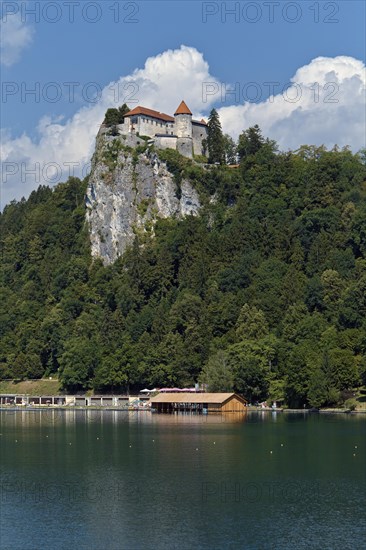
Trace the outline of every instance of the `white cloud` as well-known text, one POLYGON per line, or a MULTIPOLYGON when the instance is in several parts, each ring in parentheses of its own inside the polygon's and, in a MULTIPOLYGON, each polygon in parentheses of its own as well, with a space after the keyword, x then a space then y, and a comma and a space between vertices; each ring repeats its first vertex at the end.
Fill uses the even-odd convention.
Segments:
MULTIPOLYGON (((3 131, 2 157, 4 161, 2 204, 27 195, 41 183, 49 183, 56 164, 63 168, 63 175, 56 171, 55 179, 60 182, 67 178, 69 172, 68 163, 78 163, 79 167, 85 166, 90 160, 94 147, 96 133, 107 108, 127 101, 131 108, 139 104, 171 114, 183 98, 196 116, 209 111, 212 105, 220 99, 219 95, 209 96, 207 102, 203 101, 202 87, 204 82, 210 82, 217 87, 221 85, 209 72, 209 67, 202 54, 192 47, 181 46, 178 50, 168 50, 154 57, 148 58, 143 69, 136 69, 133 73, 107 85, 104 89, 99 102, 81 109, 69 120, 53 120, 48 117, 41 119, 38 126, 38 140, 32 139, 26 134, 16 138, 3 131), (25 168, 35 171, 35 175, 25 173, 25 168), (8 175, 12 170, 17 173, 12 176, 8 175)), ((341 56, 334 58, 319 57, 298 70, 291 80, 291 87, 285 96, 281 93, 258 104, 247 102, 243 104, 218 108, 224 131, 236 137, 244 129, 254 124, 259 124, 263 131, 264 135, 277 140, 281 148, 296 148, 302 144, 349 145, 355 150, 364 146, 365 128, 364 112, 365 68, 362 62, 350 57, 341 56), (334 98, 337 103, 327 103, 333 89, 324 87, 332 82, 336 85, 334 98), (286 97, 293 98, 300 87, 301 96, 297 102, 286 101, 286 97), (314 83, 318 83, 319 101, 315 99, 314 83)), ((81 170, 75 169, 75 175, 81 175, 81 170)))
POLYGON ((0 21, 1 32, 0 47, 0 63, 6 66, 11 66, 19 60, 23 50, 31 44, 34 32, 32 27, 22 22, 20 11, 16 13, 10 13, 4 16, 0 21))
POLYGON ((355 151, 365 146, 366 116, 365 102, 366 84, 366 75, 364 63, 351 57, 340 56, 333 58, 319 57, 297 70, 291 81, 291 85, 284 92, 277 87, 278 93, 259 103, 246 102, 241 105, 234 105, 218 109, 224 130, 236 138, 243 129, 255 124, 259 125, 265 135, 276 140, 282 149, 295 149, 304 144, 325 145, 330 148, 335 144, 342 146, 349 145, 355 151))

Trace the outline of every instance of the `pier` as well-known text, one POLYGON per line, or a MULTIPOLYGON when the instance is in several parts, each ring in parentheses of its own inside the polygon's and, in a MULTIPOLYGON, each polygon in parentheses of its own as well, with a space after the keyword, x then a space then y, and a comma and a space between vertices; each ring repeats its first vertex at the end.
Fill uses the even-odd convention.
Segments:
POLYGON ((61 395, 55 396, 50 396, 7 394, 0 394, 0 408, 13 407, 59 407, 91 407, 128 409, 133 408, 146 408, 150 400, 150 396, 140 395, 131 396, 123 395, 112 396, 108 395, 100 396, 61 395))

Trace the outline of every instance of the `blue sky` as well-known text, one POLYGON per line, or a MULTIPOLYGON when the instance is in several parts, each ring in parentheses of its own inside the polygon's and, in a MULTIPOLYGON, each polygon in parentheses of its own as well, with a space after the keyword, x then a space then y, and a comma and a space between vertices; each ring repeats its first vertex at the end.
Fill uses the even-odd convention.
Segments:
MULTIPOLYGON (((79 0, 74 6, 74 21, 70 23, 70 9, 67 2, 58 0, 58 14, 51 2, 44 0, 37 2, 2 2, 2 20, 8 11, 7 20, 18 18, 16 32, 8 32, 2 46, 2 84, 1 123, 7 159, 30 158, 40 139, 39 121, 46 116, 57 122, 57 117, 63 117, 61 124, 66 124, 83 107, 93 106, 82 95, 87 84, 95 82, 101 91, 110 83, 132 74, 135 69, 143 70, 147 59, 156 57, 170 50, 177 51, 184 45, 198 52, 208 67, 209 78, 228 86, 238 82, 242 102, 228 96, 226 101, 218 94, 206 103, 199 102, 192 108, 206 116, 214 105, 219 109, 229 133, 238 134, 239 126, 234 128, 233 118, 243 115, 242 128, 256 116, 263 117, 270 90, 265 82, 278 82, 276 93, 288 85, 300 68, 311 67, 301 73, 301 78, 308 78, 308 88, 313 74, 318 76, 320 64, 311 63, 319 57, 330 59, 321 65, 322 74, 333 74, 340 86, 339 73, 349 86, 353 73, 359 77, 361 69, 344 58, 365 62, 366 18, 364 1, 346 1, 248 2, 151 1, 119 2, 108 0, 93 2, 79 0), (246 85, 251 82, 256 83, 261 95, 257 100, 251 95, 245 111, 224 109, 233 103, 238 108, 250 92, 246 85), (52 94, 54 89, 48 87, 51 82, 56 83, 62 97, 53 103, 44 99, 44 90, 52 94), (24 96, 25 90, 39 85, 40 97, 24 96), (75 97, 70 101, 67 82, 75 82, 75 97), (342 57, 343 61, 336 71, 331 60, 342 57), (16 140, 25 133, 28 147, 16 140), (39 16, 24 12, 25 8, 38 10, 39 16), (253 103, 261 104, 262 114, 254 109, 253 103), (90 21, 95 17, 99 18, 94 24, 90 21), (227 12, 237 9, 236 15, 227 12), (51 22, 58 15, 59 22, 51 22), (9 12, 19 10, 14 16, 9 12)), ((167 111, 189 95, 183 88, 173 94, 169 82, 160 88, 160 110, 167 111)), ((174 56, 161 59, 158 71, 170 71, 173 84, 180 76, 175 73, 174 56)), ((159 105, 140 89, 137 102, 156 109, 159 105)), ((201 77, 195 73, 198 65, 192 64, 192 79, 201 77)), ((314 144, 318 139, 329 140, 314 133, 314 144)), ((291 147, 295 144, 290 141, 282 145, 291 147)), ((359 138, 355 138, 355 147, 359 147, 359 138)))
MULTIPOLYGON (((260 2, 258 11, 249 6, 250 2, 240 2, 239 22, 235 22, 235 16, 227 13, 235 7, 235 2, 222 3, 226 8, 221 9, 221 2, 176 1, 120 2, 119 15, 114 1, 99 2, 101 19, 95 23, 87 22, 97 16, 97 12, 87 0, 74 7, 74 23, 69 22, 70 8, 59 0, 61 18, 59 22, 51 23, 58 13, 50 7, 42 14, 40 9, 40 21, 35 23, 35 16, 23 13, 34 30, 33 43, 24 53, 19 62, 2 70, 2 80, 29 87, 36 82, 40 83, 40 103, 35 102, 30 96, 21 98, 21 92, 8 97, 6 104, 2 106, 2 126, 10 128, 16 133, 26 130, 32 132, 39 118, 44 114, 69 116, 84 103, 81 92, 87 83, 96 82, 102 87, 121 76, 129 74, 136 68, 142 68, 147 57, 156 55, 168 49, 178 48, 182 44, 193 46, 203 53, 210 66, 210 72, 223 82, 259 82, 278 81, 285 84, 298 68, 318 56, 346 55, 365 60, 365 3, 361 1, 321 2, 306 1, 295 2, 297 8, 292 8, 289 2, 273 2, 272 11, 273 24, 270 20, 270 5, 260 2), (50 82, 58 82, 63 92, 62 100, 52 103, 42 100, 42 92, 45 88, 51 94, 53 89, 44 87, 50 82), (65 82, 81 82, 75 90, 80 92, 80 99, 70 103, 65 82), (90 5, 83 16, 82 4, 90 5), (119 17, 121 22, 114 22, 114 16, 119 17), (137 23, 127 22, 135 18, 137 23), (218 13, 208 14, 216 9, 218 13), (205 12, 207 23, 203 22, 205 12), (289 22, 300 17, 299 21, 289 22)), ((35 8, 43 2, 29 2, 29 9, 35 8)), ((268 94, 268 87, 262 86, 263 97, 268 94)))

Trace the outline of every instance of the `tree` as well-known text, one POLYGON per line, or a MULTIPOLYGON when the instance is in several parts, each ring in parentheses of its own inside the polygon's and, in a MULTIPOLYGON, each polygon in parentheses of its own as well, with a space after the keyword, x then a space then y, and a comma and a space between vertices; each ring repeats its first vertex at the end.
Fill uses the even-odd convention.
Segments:
POLYGON ((201 373, 199 380, 203 384, 207 384, 209 392, 232 392, 234 387, 234 376, 232 368, 225 353, 220 349, 215 355, 211 356, 201 373))
POLYGON ((237 159, 236 149, 236 145, 232 137, 227 134, 226 133, 223 137, 225 156, 225 160, 226 164, 230 165, 231 164, 235 164, 237 159))
POLYGON ((264 399, 268 392, 270 380, 272 375, 271 371, 272 365, 275 361, 276 356, 275 341, 271 338, 264 338, 258 341, 248 340, 242 341, 227 348, 228 363, 233 372, 234 378, 234 388, 250 401, 264 399))
POLYGON ((251 155, 255 155, 265 144, 265 140, 258 125, 248 128, 248 130, 242 132, 239 138, 237 150, 240 161, 241 160, 251 155))
POLYGON ((309 352, 311 348, 305 344, 290 348, 286 358, 285 373, 286 371, 285 386, 285 391, 286 401, 289 407, 297 408, 305 406, 308 402, 307 398, 308 394, 309 381, 311 374, 307 360, 309 352))
POLYGON ((60 358, 60 377, 63 387, 68 390, 75 391, 82 389, 87 389, 89 386, 95 370, 99 363, 99 351, 96 343, 85 338, 73 337, 65 342, 64 351, 60 358))
POLYGON ((252 348, 246 344, 236 344, 228 348, 228 352, 229 364, 234 374, 234 389, 241 394, 250 402, 260 400, 265 398, 267 394, 269 386, 269 374, 268 365, 265 357, 257 350, 252 348))
POLYGON ((324 405, 328 402, 329 394, 328 383, 326 375, 324 371, 320 367, 312 374, 309 381, 308 394, 308 401, 311 407, 319 408, 324 405))
POLYGON ((266 321, 264 313, 260 310, 255 307, 256 306, 251 307, 246 303, 242 308, 237 322, 236 333, 238 338, 243 339, 254 339, 254 340, 262 338, 268 334, 268 325, 266 321))
POLYGON ((208 158, 210 164, 225 164, 225 144, 220 121, 219 116, 216 110, 212 109, 208 119, 207 130, 208 128, 207 139, 207 145, 209 157, 208 158))
POLYGON ((103 123, 108 127, 113 127, 119 124, 123 124, 124 120, 124 117, 129 111, 130 110, 126 104, 124 103, 123 105, 118 108, 108 108, 105 114, 105 117, 103 123))
POLYGON ((126 365, 120 352, 116 352, 115 354, 103 358, 96 370, 93 384, 94 388, 101 391, 112 390, 112 392, 116 389, 120 391, 128 386, 129 379, 128 374, 126 371, 126 365))

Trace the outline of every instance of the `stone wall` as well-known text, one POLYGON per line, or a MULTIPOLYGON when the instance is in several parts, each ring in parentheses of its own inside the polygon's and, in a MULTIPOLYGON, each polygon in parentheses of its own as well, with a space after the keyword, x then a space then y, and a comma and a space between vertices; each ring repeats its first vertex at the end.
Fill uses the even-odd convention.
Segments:
POLYGON ((207 127, 203 125, 192 123, 192 128, 193 146, 194 154, 197 155, 203 155, 202 141, 207 138, 207 127))
POLYGON ((159 136, 154 138, 154 144, 156 148, 163 149, 170 148, 176 150, 177 146, 177 137, 175 136, 159 136))
POLYGON ((175 134, 176 134, 178 138, 192 137, 192 116, 187 114, 181 114, 179 115, 175 115, 175 134))
MULTIPOLYGON (((174 123, 172 122, 157 121, 144 115, 138 115, 136 124, 131 122, 131 127, 133 126, 136 133, 140 133, 138 134, 152 137, 158 133, 164 134, 164 133, 173 135, 175 133, 174 128, 174 123)), ((128 117, 133 120, 136 118, 134 117, 128 117)))
POLYGON ((187 137, 185 138, 179 138, 178 136, 177 141, 177 151, 182 155, 186 157, 191 158, 193 157, 193 142, 192 138, 187 137))

